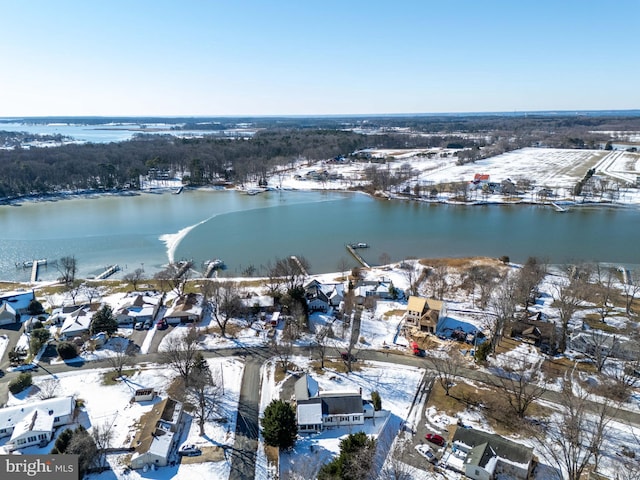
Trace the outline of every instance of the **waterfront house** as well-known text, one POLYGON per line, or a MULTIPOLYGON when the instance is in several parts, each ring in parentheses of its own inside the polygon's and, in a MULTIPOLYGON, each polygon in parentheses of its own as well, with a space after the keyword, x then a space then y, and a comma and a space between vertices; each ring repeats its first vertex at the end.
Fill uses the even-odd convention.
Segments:
POLYGON ((78 307, 71 313, 64 316, 64 319, 59 331, 59 337, 64 340, 71 339, 77 336, 81 336, 89 331, 89 330, 93 315, 98 309, 100 305, 98 304, 93 304, 91 305, 78 307))
POLYGON ((408 300, 405 316, 405 325, 417 328, 422 331, 434 334, 438 328, 438 324, 446 317, 447 313, 446 304, 442 301, 415 296, 410 296, 408 300))
POLYGON ((140 427, 134 438, 131 446, 134 451, 131 458, 131 468, 138 469, 152 465, 156 467, 167 466, 171 452, 180 436, 182 416, 182 404, 170 398, 165 398, 154 405, 150 411, 143 415, 139 422, 140 427))
POLYGON ((322 311, 326 312, 330 307, 338 307, 344 298, 344 284, 340 283, 322 283, 316 280, 313 280, 304 287, 305 291, 305 296, 309 310, 310 311, 322 311))
POLYGON ((0 325, 5 325, 12 324, 17 322, 17 316, 15 310, 9 303, 5 302, 0 304, 0 325))
POLYGON ((54 398, 0 409, 0 438, 10 436, 7 444, 10 450, 15 450, 51 441, 56 427, 71 424, 74 420, 74 415, 76 403, 73 396, 54 398))
POLYGON ((115 309, 114 314, 119 324, 134 324, 147 322, 150 324, 155 318, 162 303, 162 295, 154 295, 137 293, 127 295, 119 305, 115 309))
POLYGON ((527 480, 533 471, 534 465, 533 449, 511 441, 503 437, 476 429, 470 429, 458 427, 454 434, 452 442, 453 453, 447 462, 451 467, 462 472, 469 478, 476 480, 492 480, 503 476, 507 478, 518 480, 527 480))
POLYGON ((180 297, 174 302, 173 306, 169 308, 164 317, 165 321, 170 324, 191 323, 199 322, 203 316, 202 297, 197 295, 194 293, 190 293, 180 297))

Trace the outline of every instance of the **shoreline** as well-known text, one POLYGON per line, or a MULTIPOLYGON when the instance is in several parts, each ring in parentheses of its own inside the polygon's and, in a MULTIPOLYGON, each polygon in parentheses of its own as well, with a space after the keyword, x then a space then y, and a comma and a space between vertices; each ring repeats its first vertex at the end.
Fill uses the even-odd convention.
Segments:
MULTIPOLYGON (((459 206, 539 206, 555 208, 554 204, 564 208, 568 211, 572 209, 597 208, 626 209, 640 209, 640 205, 629 202, 614 202, 610 200, 590 200, 584 199, 580 201, 566 199, 559 199, 554 202, 548 200, 544 201, 537 201, 521 198, 515 201, 495 199, 462 201, 446 198, 433 198, 418 197, 387 192, 380 192, 370 193, 360 189, 310 188, 268 188, 255 192, 250 188, 233 187, 229 188, 211 185, 209 186, 183 186, 183 193, 189 191, 235 191, 246 194, 257 195, 266 192, 287 192, 291 191, 300 192, 326 192, 363 194, 379 200, 390 200, 411 201, 423 203, 459 206)), ((111 196, 132 197, 148 194, 156 194, 174 193, 175 186, 135 190, 131 189, 109 190, 91 190, 56 192, 18 197, 0 199, 0 207, 4 206, 19 207, 25 204, 51 203, 63 200, 102 198, 111 196)))

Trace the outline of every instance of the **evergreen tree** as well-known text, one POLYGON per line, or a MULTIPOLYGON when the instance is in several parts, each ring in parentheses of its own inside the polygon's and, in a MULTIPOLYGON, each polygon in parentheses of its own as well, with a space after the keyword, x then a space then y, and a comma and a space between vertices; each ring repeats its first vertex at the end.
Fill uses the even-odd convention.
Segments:
POLYGON ((282 400, 274 400, 266 407, 262 421, 263 435, 267 444, 272 446, 276 446, 282 449, 288 449, 294 446, 297 434, 297 423, 294 408, 288 403, 282 400))
POLYGON ((101 332, 106 332, 109 336, 117 331, 118 325, 116 318, 115 318, 109 305, 104 305, 93 315, 90 327, 90 334, 94 335, 101 332))

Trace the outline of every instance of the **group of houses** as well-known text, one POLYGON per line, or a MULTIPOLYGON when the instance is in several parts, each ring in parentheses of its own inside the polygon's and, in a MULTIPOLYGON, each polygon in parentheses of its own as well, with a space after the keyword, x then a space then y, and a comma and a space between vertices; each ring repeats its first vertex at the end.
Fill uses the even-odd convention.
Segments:
MULTIPOLYGON (((8 437, 3 447, 5 453, 20 452, 29 447, 45 448, 55 439, 59 429, 70 427, 77 422, 77 405, 73 395, 49 399, 36 401, 0 409, 0 439, 8 437)), ((136 391, 132 401, 151 404, 150 408, 138 421, 139 428, 128 449, 132 452, 130 463, 131 468, 138 469, 151 466, 159 467, 168 465, 177 450, 184 422, 182 403, 168 397, 160 398, 154 390, 142 388, 136 391)))

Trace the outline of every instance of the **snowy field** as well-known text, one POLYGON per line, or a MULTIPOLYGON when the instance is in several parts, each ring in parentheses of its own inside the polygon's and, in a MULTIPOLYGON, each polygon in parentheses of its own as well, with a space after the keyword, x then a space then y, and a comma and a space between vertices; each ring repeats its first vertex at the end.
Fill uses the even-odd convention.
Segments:
MULTIPOLYGON (((471 182, 476 174, 486 174, 490 176, 490 181, 498 183, 508 179, 514 182, 521 180, 530 181, 534 189, 522 199, 529 201, 537 201, 533 193, 541 188, 550 188, 558 199, 571 198, 573 189, 578 181, 583 178, 589 169, 595 168, 595 175, 606 179, 610 182, 620 181, 626 184, 635 184, 636 176, 640 174, 640 154, 622 151, 535 148, 530 147, 462 165, 457 164, 456 150, 446 149, 380 150, 366 151, 374 158, 387 158, 388 162, 384 165, 364 162, 342 163, 329 162, 299 163, 294 170, 286 170, 273 174, 269 182, 272 187, 290 189, 344 189, 365 184, 364 170, 368 167, 388 168, 393 172, 404 171, 409 172, 409 179, 397 189, 402 190, 405 186, 412 187, 417 183, 426 187, 457 182, 471 182), (323 181, 313 180, 313 172, 324 170, 340 178, 323 181)), ((622 186, 617 201, 621 203, 640 204, 640 194, 637 189, 622 186)), ((438 200, 447 200, 446 192, 440 192, 438 200)), ((500 201, 501 196, 491 196, 490 201, 500 201)))

